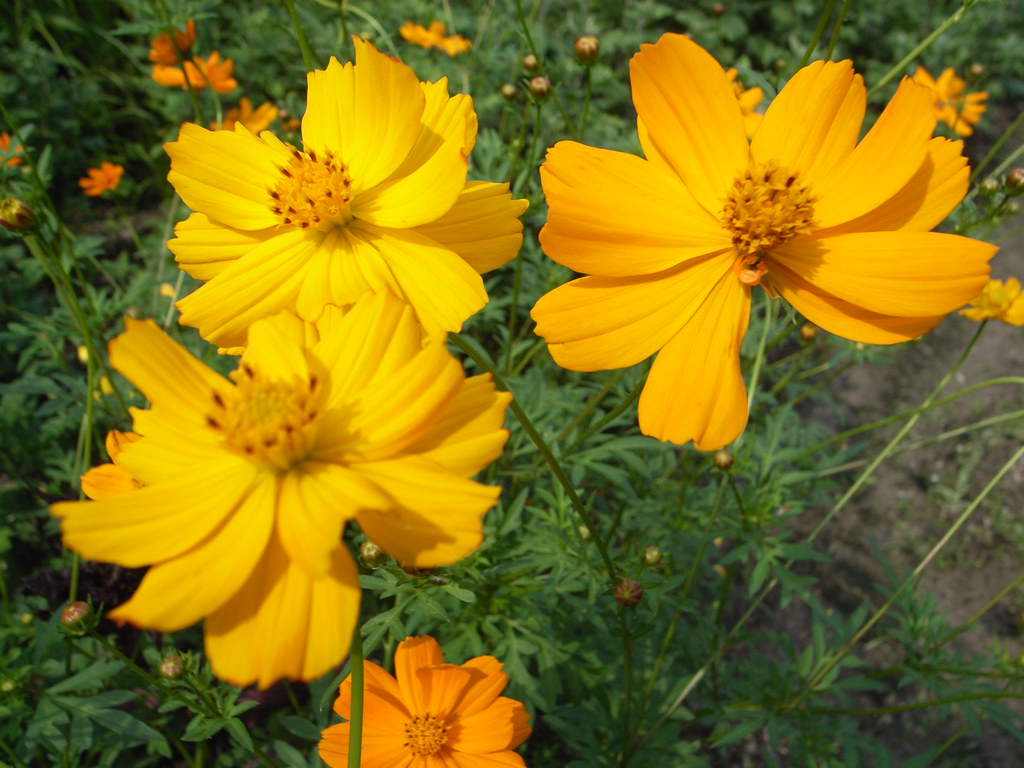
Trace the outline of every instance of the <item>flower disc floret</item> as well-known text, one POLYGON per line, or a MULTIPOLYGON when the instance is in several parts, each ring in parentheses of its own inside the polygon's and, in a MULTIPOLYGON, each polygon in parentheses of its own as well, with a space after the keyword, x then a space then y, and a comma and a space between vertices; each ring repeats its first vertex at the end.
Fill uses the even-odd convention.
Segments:
POLYGON ((440 719, 428 713, 421 715, 417 715, 403 725, 406 738, 404 745, 414 754, 421 757, 432 756, 442 749, 447 740, 447 734, 450 727, 440 719))
POLYGON ((281 168, 281 178, 270 192, 271 209, 284 225, 303 228, 314 227, 326 229, 345 225, 351 220, 352 182, 346 165, 328 149, 319 155, 311 149, 303 153, 292 147, 292 158, 286 167, 281 168))

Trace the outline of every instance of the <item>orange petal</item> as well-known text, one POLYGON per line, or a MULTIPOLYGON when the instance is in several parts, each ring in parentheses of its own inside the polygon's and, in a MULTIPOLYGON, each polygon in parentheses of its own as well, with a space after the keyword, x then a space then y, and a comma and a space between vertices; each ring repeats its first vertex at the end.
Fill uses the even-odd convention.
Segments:
POLYGON ((659 353, 649 374, 639 402, 639 422, 641 431, 661 440, 681 444, 693 439, 698 450, 714 450, 732 441, 742 432, 747 420, 747 401, 739 364, 739 353, 749 318, 750 290, 739 281, 731 269, 727 269, 692 317, 659 353))
POLYGON ((81 479, 81 487, 86 496, 92 500, 100 500, 137 490, 140 486, 133 476, 123 469, 111 463, 107 463, 91 468, 81 479))
POLYGON ((492 656, 481 656, 469 660, 463 664, 462 668, 470 670, 472 675, 471 682, 466 686, 458 703, 458 711, 465 716, 469 716, 485 709, 496 700, 507 685, 507 675, 503 670, 503 664, 492 656))
POLYGON ((510 749, 486 754, 477 754, 458 752, 453 755, 455 768, 524 768, 525 764, 522 757, 510 749))
MULTIPOLYGON (((364 731, 400 732, 400 723, 412 718, 403 700, 396 679, 377 664, 364 659, 364 731)), ((333 709, 339 716, 350 720, 351 711, 352 678, 350 674, 339 686, 339 694, 335 701, 333 709)))
POLYGON ((426 696, 426 707, 424 711, 446 719, 456 713, 456 705, 464 689, 471 681, 471 672, 453 664, 441 664, 430 667, 422 667, 416 670, 416 674, 419 686, 426 696))
POLYGON ((678 34, 664 34, 655 45, 645 44, 629 63, 634 104, 649 133, 649 139, 658 148, 658 156, 666 159, 687 188, 709 214, 716 216, 733 181, 748 167, 748 145, 739 104, 720 64, 699 45, 678 34))
POLYGON ((513 717, 516 707, 522 705, 511 699, 502 697, 493 701, 487 708, 468 715, 460 712, 457 721, 457 727, 453 729, 449 742, 451 748, 460 752, 475 754, 491 753, 509 749, 514 737, 513 717))
POLYGON ((401 699, 412 714, 417 715, 427 712, 427 692, 423 690, 417 672, 421 668, 444 664, 443 654, 437 641, 432 636, 420 636, 418 637, 408 637, 398 645, 394 656, 395 675, 401 695, 401 699))

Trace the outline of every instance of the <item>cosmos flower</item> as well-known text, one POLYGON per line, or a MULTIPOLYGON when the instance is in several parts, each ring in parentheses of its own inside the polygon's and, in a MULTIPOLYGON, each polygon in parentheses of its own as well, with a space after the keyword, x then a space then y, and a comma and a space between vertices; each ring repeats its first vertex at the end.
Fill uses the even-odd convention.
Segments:
POLYGON ((182 53, 186 53, 190 50, 196 39, 195 22, 188 20, 184 31, 176 31, 173 36, 167 33, 159 35, 151 41, 151 46, 148 56, 149 61, 159 65, 178 66, 182 53))
POLYGON ((446 26, 443 22, 435 20, 430 23, 429 29, 407 20, 399 29, 399 33, 406 41, 424 48, 435 48, 445 51, 448 55, 453 57, 468 50, 471 46, 471 41, 458 34, 450 36, 446 36, 446 26))
POLYGON ((739 350, 747 328, 753 288, 760 285, 771 298, 782 297, 815 324, 837 335, 868 343, 890 344, 918 337, 980 292, 996 247, 956 235, 929 232, 963 199, 969 178, 961 143, 932 137, 931 93, 906 79, 870 131, 857 142, 865 108, 865 87, 849 62, 814 62, 797 73, 769 106, 753 139, 746 138, 742 109, 720 64, 684 36, 667 34, 655 45, 643 45, 630 66, 641 144, 647 159, 563 141, 550 150, 540 171, 550 215, 539 237, 543 250, 557 262, 586 275, 542 296, 531 313, 556 362, 571 370, 590 371, 630 366, 658 353, 639 401, 640 431, 666 441, 695 444, 701 450, 715 449, 738 437, 747 422, 747 397, 740 371, 739 350))
POLYGON ((23 150, 20 145, 11 146, 12 136, 7 132, 0 132, 0 150, 6 158, 6 165, 11 166, 21 165, 25 160, 17 154, 23 150))
POLYGON ((175 228, 177 237, 168 244, 183 270, 206 284, 177 303, 183 324, 196 326, 204 338, 225 347, 244 344, 246 329, 255 319, 289 308, 305 319, 315 319, 325 304, 348 305, 367 290, 390 290, 410 303, 426 328, 455 331, 488 300, 480 274, 504 264, 515 255, 522 241, 520 216, 527 201, 510 199, 508 185, 466 180, 468 155, 476 139, 476 119, 469 96, 448 94, 447 80, 422 84, 408 67, 356 38, 356 63, 343 65, 333 58, 325 71, 310 72, 307 110, 302 123, 303 150, 285 144, 267 131, 255 136, 239 124, 232 133, 185 124, 177 141, 165 146, 171 160, 169 179, 194 214, 175 228))
POLYGON ((233 130, 236 124, 241 123, 250 133, 257 133, 267 128, 276 118, 279 112, 278 108, 269 102, 264 103, 254 110, 250 99, 246 97, 241 97, 238 107, 229 109, 224 115, 221 124, 211 123, 211 129, 218 130, 233 130))
POLYGON ((929 89, 933 95, 933 107, 937 119, 943 121, 959 136, 971 136, 975 127, 988 107, 984 103, 988 96, 987 92, 965 93, 966 85, 965 80, 955 75, 953 68, 946 68, 936 81, 923 67, 918 66, 913 78, 914 82, 929 89))
POLYGON ((150 569, 132 598, 108 614, 114 620, 169 633, 205 619, 205 647, 215 674, 235 684, 268 686, 279 678, 314 679, 342 660, 358 617, 359 591, 356 567, 341 538, 346 521, 354 520, 379 547, 414 567, 427 568, 451 563, 475 549, 482 540, 482 515, 495 503, 499 490, 468 479, 499 455, 508 434, 501 427, 509 393, 496 393, 488 376, 466 377, 439 332, 426 338, 410 307, 390 294, 367 294, 346 313, 329 306, 314 326, 285 313, 255 323, 237 370, 226 380, 195 359, 152 322, 126 319, 127 331, 111 343, 111 362, 152 404, 147 410, 132 409, 134 439, 117 439, 110 464, 87 472, 82 484, 93 501, 55 503, 66 546, 91 559, 150 569))
POLYGON ((1024 326, 1024 294, 1019 279, 1010 278, 1004 281, 996 279, 990 280, 984 287, 979 295, 970 302, 971 306, 960 311, 961 315, 977 322, 996 318, 1013 326, 1024 326))
POLYGON ((230 59, 220 60, 220 53, 215 51, 206 59, 196 56, 189 60, 183 62, 183 66, 188 75, 187 84, 185 74, 180 66, 155 65, 152 72, 152 77, 158 84, 170 87, 180 87, 184 89, 200 90, 208 86, 218 93, 227 93, 237 87, 237 82, 232 76, 234 62, 230 59))
MULTIPOLYGON (((364 661, 364 696, 361 762, 362 768, 488 768, 525 766, 521 757, 512 751, 530 735, 529 714, 520 702, 499 695, 508 683, 500 662, 490 655, 473 658, 460 666, 444 662, 442 651, 432 636, 408 637, 395 649, 395 677, 370 661, 364 661)), ((349 724, 345 722, 324 729, 319 749, 321 758, 332 768, 346 768, 349 743, 349 724)), ((351 675, 341 685, 333 710, 343 718, 351 717, 351 675)))
POLYGON ((118 187, 124 171, 123 166, 103 160, 99 168, 87 168, 87 176, 80 178, 78 182, 86 196, 99 196, 105 192, 114 190, 118 187))

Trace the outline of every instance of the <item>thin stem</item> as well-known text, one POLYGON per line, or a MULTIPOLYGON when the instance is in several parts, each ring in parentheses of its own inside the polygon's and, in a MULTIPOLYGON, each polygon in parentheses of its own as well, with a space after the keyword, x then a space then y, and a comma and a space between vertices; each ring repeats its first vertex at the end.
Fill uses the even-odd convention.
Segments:
POLYGON ((765 357, 766 344, 771 332, 771 328, 777 312, 777 305, 775 301, 768 301, 765 307, 762 331, 750 376, 748 391, 748 412, 752 409, 757 390, 758 381, 765 357))
POLYGON ((568 425, 563 428, 555 438, 554 442, 559 444, 567 438, 572 432, 603 400, 611 390, 623 377, 629 369, 620 369, 607 379, 602 389, 592 395, 568 425))
MULTIPOLYGON (((1002 135, 997 141, 972 173, 971 179, 972 181, 980 174, 982 170, 998 153, 1016 130, 1024 121, 1024 112, 1022 112, 1002 135)), ((1024 151, 1024 143, 1008 156, 992 174, 997 177, 1001 172, 1004 169, 1014 162, 1024 151)))
POLYGON ((353 634, 350 651, 351 701, 349 739, 348 768, 360 768, 363 718, 364 686, 364 672, 361 627, 358 622, 353 634))
MULTIPOLYGON (((522 0, 516 0, 517 13, 527 46, 537 61, 538 75, 548 77, 547 71, 533 39, 529 24, 525 16, 522 5, 522 0)), ((580 137, 571 118, 562 103, 557 90, 552 84, 551 97, 559 111, 572 138, 578 141, 580 137)))
POLYGON ((307 71, 312 71, 316 69, 315 62, 315 58, 311 50, 298 16, 293 0, 282 0, 292 22, 300 48, 304 63, 307 71))
POLYGON ((1018 587, 1024 580, 1024 571, 1003 588, 969 619, 933 645, 926 653, 931 654, 976 624, 985 614, 1008 594, 1018 587))
POLYGON ((962 701, 1007 698, 1019 699, 1024 698, 1024 692, 1004 691, 974 691, 936 699, 899 705, 865 709, 840 709, 812 707, 802 708, 801 712, 834 716, 874 716, 893 713, 912 711, 962 702, 962 701))
POLYGON ((635 402, 639 399, 646 382, 646 373, 623 400, 602 419, 585 432, 577 437, 575 441, 564 451, 565 456, 571 454, 591 436, 598 433, 607 425, 613 421, 635 402))
POLYGON ((845 0, 840 10, 839 15, 835 23, 832 34, 830 38, 827 51, 825 57, 826 60, 831 60, 837 43, 843 21, 851 3, 851 0, 845 0))
POLYGON ((586 65, 584 73, 585 95, 584 103, 578 135, 580 141, 583 141, 589 114, 592 96, 592 65, 586 65))
POLYGON ((836 4, 837 0, 828 0, 826 6, 823 10, 817 26, 809 43, 798 65, 798 69, 803 67, 809 62, 810 58, 821 39, 827 26, 833 10, 836 4))

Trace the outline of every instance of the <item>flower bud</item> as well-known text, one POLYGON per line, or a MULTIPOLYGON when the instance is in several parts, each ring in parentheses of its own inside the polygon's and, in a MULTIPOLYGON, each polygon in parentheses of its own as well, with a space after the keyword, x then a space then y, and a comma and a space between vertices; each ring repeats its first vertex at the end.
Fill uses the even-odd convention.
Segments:
POLYGON ((592 66, 598 59, 600 48, 599 40, 596 36, 588 35, 579 37, 575 40, 573 48, 577 61, 582 65, 586 67, 592 66))
POLYGON ((1005 203, 1004 208, 1005 213, 1009 215, 1015 215, 1019 213, 1021 209, 1020 203, 1014 200, 1012 200, 1005 203))
POLYGON ((539 63, 536 57, 532 54, 528 54, 523 57, 522 62, 523 69, 530 74, 538 70, 539 63))
POLYGON ((630 607, 637 605, 641 601, 643 594, 643 590, 641 584, 633 578, 625 578, 616 585, 612 593, 615 600, 619 605, 630 607))
POLYGON ((804 323, 799 330, 800 339, 804 342, 810 342, 816 339, 818 331, 818 327, 811 323, 804 323))
POLYGON ((91 607, 86 603, 82 601, 75 601, 68 604, 61 613, 60 619, 61 623, 65 628, 72 629, 78 629, 83 628, 83 624, 92 612, 91 607))
POLYGON ((547 77, 542 76, 538 76, 532 78, 529 82, 529 90, 532 96, 538 100, 545 100, 550 94, 552 89, 550 81, 547 77))
POLYGON ((720 17, 724 15, 726 11, 726 6, 722 3, 713 3, 710 8, 711 14, 716 17, 720 17))
POLYGON ((360 546, 359 551, 360 557, 364 565, 368 568, 375 568, 380 566, 386 561, 387 557, 381 548, 372 541, 366 540, 360 546))
POLYGON ((979 186, 980 193, 984 196, 989 197, 1000 191, 1000 183, 994 178, 989 177, 982 181, 979 186))
POLYGON ((1024 168, 1018 167, 1008 172, 1006 176, 1005 183, 1006 189, 1012 194, 1021 194, 1024 190, 1024 168))
POLYGON ((980 78, 985 74, 986 68, 982 63, 978 62, 973 62, 967 69, 968 76, 972 79, 976 80, 980 78))
POLYGON ((35 223, 35 214, 32 208, 22 200, 15 198, 4 198, 0 203, 0 225, 11 231, 20 231, 29 229, 35 223))
POLYGON ((35 620, 35 615, 30 612, 24 612, 19 615, 19 619, 20 623, 24 626, 29 626, 33 624, 35 620))
POLYGON ((660 564, 664 556, 664 554, 657 546, 651 545, 645 548, 643 552, 643 560, 646 565, 653 566, 660 564))
POLYGON ((510 102, 515 100, 518 95, 518 89, 513 83, 505 83, 501 86, 500 91, 501 95, 505 100, 510 102))
POLYGON ((590 528, 585 525, 579 525, 579 531, 581 538, 585 541, 591 540, 591 533, 590 528))
POLYGON ((0 681, 0 693, 6 694, 11 693, 16 690, 17 686, 17 681, 7 678, 0 681))
POLYGON ((732 453, 723 448, 717 450, 713 455, 713 462, 718 469, 727 470, 733 465, 734 457, 732 453))
POLYGON ((780 72, 785 69, 788 65, 788 61, 784 58, 779 57, 773 62, 773 66, 776 71, 780 72))
POLYGON ((159 672, 161 676, 166 679, 172 680, 180 678, 185 673, 185 662, 179 655, 169 655, 162 659, 159 666, 159 672))

